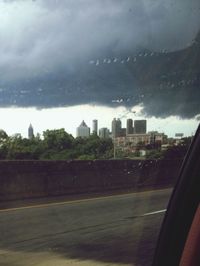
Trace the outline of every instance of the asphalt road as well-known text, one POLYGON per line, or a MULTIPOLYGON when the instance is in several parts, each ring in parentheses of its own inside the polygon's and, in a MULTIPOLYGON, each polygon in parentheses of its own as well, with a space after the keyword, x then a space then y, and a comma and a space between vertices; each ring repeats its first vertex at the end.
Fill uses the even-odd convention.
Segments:
POLYGON ((37 206, 31 206, 24 208, 20 208, 0 210, 0 265, 5 266, 41 266, 88 265, 150 265, 161 222, 163 218, 164 212, 159 212, 152 215, 147 215, 152 212, 162 210, 166 208, 171 191, 169 188, 164 190, 126 194, 122 195, 74 201, 62 202, 37 206))

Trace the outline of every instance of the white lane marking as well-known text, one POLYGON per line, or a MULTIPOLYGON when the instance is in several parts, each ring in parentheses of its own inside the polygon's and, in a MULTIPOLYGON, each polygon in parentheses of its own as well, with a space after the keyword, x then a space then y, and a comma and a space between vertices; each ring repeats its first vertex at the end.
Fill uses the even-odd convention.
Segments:
POLYGON ((34 205, 25 206, 19 207, 0 209, 0 213, 3 212, 15 211, 28 209, 37 208, 46 208, 51 206, 55 206, 71 204, 75 204, 79 203, 92 201, 97 200, 102 200, 112 198, 117 198, 125 196, 136 195, 154 194, 154 193, 168 191, 171 189, 169 188, 164 188, 166 189, 161 189, 145 191, 137 192, 132 192, 121 194, 116 195, 100 196, 90 198, 75 200, 69 200, 58 202, 54 202, 46 203, 42 204, 42 203, 34 205))
POLYGON ((164 210, 160 210, 152 212, 146 213, 139 216, 147 216, 156 214, 166 212, 167 209, 162 209, 164 210))

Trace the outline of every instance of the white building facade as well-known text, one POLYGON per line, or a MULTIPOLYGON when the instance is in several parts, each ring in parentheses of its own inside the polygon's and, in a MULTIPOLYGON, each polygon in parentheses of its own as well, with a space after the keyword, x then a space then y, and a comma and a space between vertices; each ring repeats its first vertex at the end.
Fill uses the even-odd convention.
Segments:
POLYGON ((89 137, 90 135, 90 129, 83 120, 79 127, 77 127, 76 132, 76 136, 79 137, 89 137))

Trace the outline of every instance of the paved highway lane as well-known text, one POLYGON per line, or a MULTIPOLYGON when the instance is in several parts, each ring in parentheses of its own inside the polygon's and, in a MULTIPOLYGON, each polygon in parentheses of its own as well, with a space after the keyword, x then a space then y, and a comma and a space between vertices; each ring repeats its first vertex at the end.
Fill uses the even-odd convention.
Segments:
POLYGON ((67 202, 58 203, 14 209, 0 211, 0 265, 7 266, 52 266, 77 265, 150 265, 153 251, 161 222, 163 218, 163 211, 150 215, 142 215, 161 210, 166 208, 171 191, 170 189, 156 191, 126 194, 122 195, 67 202))

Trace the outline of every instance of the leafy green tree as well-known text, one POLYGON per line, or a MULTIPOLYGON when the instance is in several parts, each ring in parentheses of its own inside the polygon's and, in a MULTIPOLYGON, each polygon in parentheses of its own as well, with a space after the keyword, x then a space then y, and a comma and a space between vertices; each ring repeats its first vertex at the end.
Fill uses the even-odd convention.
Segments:
POLYGON ((153 150, 148 150, 146 155, 146 159, 163 159, 164 157, 164 151, 159 150, 155 149, 151 149, 153 150))
POLYGON ((7 134, 4 130, 0 129, 0 143, 6 140, 7 140, 8 136, 7 134))
POLYGON ((77 158, 80 160, 94 160, 95 159, 94 155, 88 155, 86 154, 84 155, 85 154, 81 155, 77 158))
POLYGON ((51 130, 47 130, 43 132, 43 136, 44 138, 42 143, 43 151, 40 156, 40 159, 56 160, 71 159, 75 157, 73 153, 71 151, 74 146, 74 140, 73 136, 67 133, 64 128, 60 128, 62 129, 51 130))
POLYGON ((8 136, 7 134, 4 130, 0 130, 0 159, 6 159, 7 153, 7 147, 6 142, 7 144, 8 136))
POLYGON ((42 148, 40 139, 36 138, 29 139, 23 138, 19 135, 15 135, 11 137, 10 136, 7 142, 7 155, 6 159, 26 160, 39 159, 39 158, 41 151, 42 148))
POLYGON ((17 160, 26 160, 39 159, 52 160, 85 159, 89 160, 98 159, 107 159, 113 157, 113 144, 111 139, 100 139, 95 133, 88 138, 78 138, 74 139, 72 135, 68 134, 62 127, 62 129, 52 130, 47 130, 43 132, 43 139, 41 139, 39 135, 30 139, 24 138, 19 134, 14 135, 9 137, 4 131, 0 131, 0 159, 17 160))
POLYGON ((112 158, 113 154, 113 144, 111 139, 103 139, 99 138, 95 133, 88 138, 83 140, 77 139, 78 145, 74 148, 76 149, 78 154, 79 154, 79 159, 81 155, 82 157, 80 158, 86 158, 86 154, 88 159, 90 155, 90 158, 97 159, 101 159, 112 158))
POLYGON ((63 127, 62 129, 52 130, 47 130, 43 132, 44 141, 44 145, 49 149, 54 149, 60 151, 62 150, 71 148, 73 146, 73 142, 74 140, 73 136, 67 133, 63 127))
POLYGON ((108 159, 113 157, 113 146, 112 139, 100 139, 100 142, 98 148, 98 155, 99 159, 108 159))

